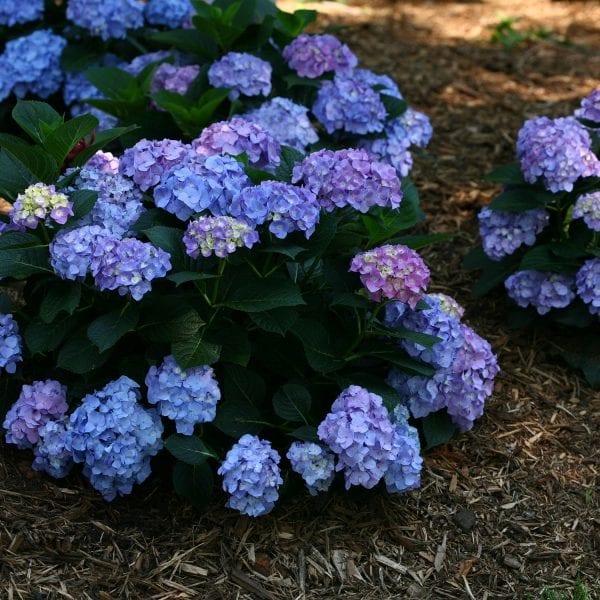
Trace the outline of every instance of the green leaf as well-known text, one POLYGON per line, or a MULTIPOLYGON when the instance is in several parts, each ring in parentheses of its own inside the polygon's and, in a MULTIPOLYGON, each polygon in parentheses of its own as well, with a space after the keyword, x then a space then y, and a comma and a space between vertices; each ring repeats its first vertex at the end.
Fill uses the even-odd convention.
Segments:
POLYGON ((321 443, 317 432, 317 428, 313 426, 303 425, 290 433, 291 436, 295 438, 300 440, 305 441, 316 443, 321 443))
POLYGON ((194 435, 173 434, 165 440, 165 446, 170 453, 177 459, 182 462, 189 465, 199 465, 204 463, 210 458, 219 458, 216 454, 208 448, 200 438, 194 435))
POLYGON ((554 194, 550 192, 537 190, 530 187, 521 187, 517 188, 509 189, 500 194, 490 203, 489 208, 495 211, 518 212, 544 207, 560 198, 563 194, 554 194))
POLYGON ((115 310, 105 314, 97 318, 91 322, 87 330, 88 339, 93 342, 100 352, 104 352, 112 347, 127 333, 134 330, 139 320, 139 312, 136 307, 129 305, 122 309, 115 310))
POLYGON ((267 278, 249 280, 242 282, 237 286, 230 288, 222 305, 228 308, 249 313, 262 312, 283 307, 291 307, 305 304, 299 289, 287 277, 276 274, 267 278))
POLYGON ((172 281, 178 286, 191 281, 198 281, 217 278, 217 275, 208 273, 189 272, 183 271, 184 272, 179 272, 168 275, 165 279, 172 281))
POLYGON ((405 112, 408 106, 405 100, 397 98, 388 94, 382 93, 381 92, 380 97, 385 108, 388 114, 387 119, 389 120, 397 118, 405 112))
POLYGON ((61 344, 69 330, 73 328, 69 320, 64 319, 50 324, 44 323, 40 320, 32 320, 27 326, 24 332, 24 339, 27 347, 32 355, 46 353, 56 349, 61 344))
POLYGON ((213 424, 222 432, 234 438, 238 438, 247 433, 255 435, 267 424, 261 418, 260 413, 256 407, 245 402, 226 400, 221 402, 217 406, 217 414, 213 424))
POLYGON ((421 420, 422 427, 426 442, 425 450, 428 450, 436 446, 444 444, 451 440, 457 430, 445 409, 444 409, 428 415, 421 420))
POLYGON ((331 338, 329 333, 320 322, 312 319, 299 319, 290 331, 302 342, 307 361, 312 368, 321 373, 326 373, 334 371, 341 368, 345 365, 344 361, 340 356, 338 349, 331 338))
POLYGON ((84 72, 84 74, 89 81, 108 98, 111 99, 134 103, 138 102, 144 96, 135 77, 125 71, 115 67, 94 67, 84 72))
POLYGON ((447 233, 442 233, 418 235, 408 235, 390 239, 387 243, 394 244, 403 244, 414 250, 418 250, 430 245, 450 240, 456 237, 457 233, 453 232, 449 232, 447 233))
POLYGON ((69 200, 73 202, 73 211, 74 215, 70 218, 74 221, 78 221, 90 213, 96 203, 99 193, 91 190, 81 189, 69 193, 69 200))
POLYGON ((526 183, 526 182, 521 171, 519 163, 510 163, 512 164, 503 165, 496 168, 490 173, 484 177, 485 180, 500 183, 514 185, 521 185, 526 183))
POLYGON ((196 337, 191 337, 172 343, 171 351, 177 362, 182 369, 188 369, 196 366, 213 364, 219 360, 222 347, 220 345, 208 342, 199 335, 196 337))
POLYGON ((399 350, 375 350, 359 351, 359 358, 367 357, 381 360, 401 368, 401 370, 408 373, 430 377, 435 373, 435 369, 425 364, 415 360, 405 355, 399 350))
POLYGON ((305 254, 302 255, 302 258, 309 257, 320 257, 325 253, 336 235, 341 218, 339 214, 331 213, 322 213, 318 224, 314 233, 305 244, 305 254))
POLYGON ((185 499, 198 510, 204 511, 208 506, 214 485, 214 480, 212 470, 206 462, 196 465, 189 465, 178 460, 173 467, 172 476, 172 480, 174 489, 177 494, 185 499))
POLYGON ((45 137, 41 123, 46 124, 51 130, 63 123, 63 117, 48 104, 37 101, 29 101, 19 100, 12 112, 12 116, 16 123, 36 142, 43 143, 45 137))
POLYGON ((354 308, 366 309, 370 306, 370 302, 363 296, 353 292, 342 292, 333 294, 330 306, 346 306, 354 308))
POLYGON ((552 354, 561 358, 567 362, 572 367, 581 369, 588 383, 591 387, 596 389, 600 388, 600 338, 598 333, 591 331, 578 337, 576 342, 567 344, 564 351, 552 351, 552 354))
POLYGON ((274 173, 276 179, 289 183, 292 181, 292 172, 295 165, 301 162, 304 158, 304 154, 292 147, 284 145, 281 147, 280 162, 274 173))
POLYGON ((554 246, 551 244, 545 244, 533 248, 527 251, 520 261, 519 270, 532 270, 547 271, 557 273, 569 273, 577 271, 581 265, 581 261, 576 257, 570 257, 558 256, 553 250, 554 246))
POLYGON ((35 178, 39 182, 54 183, 59 175, 59 169, 56 161, 40 147, 31 145, 16 137, 8 134, 0 134, 0 147, 4 148, 26 168, 35 178))
POLYGON ((204 34, 194 29, 177 29, 155 33, 149 36, 150 40, 172 47, 208 60, 213 60, 218 57, 218 50, 217 46, 210 36, 204 34))
POLYGON ((204 322, 196 310, 182 302, 181 296, 154 298, 145 305, 142 320, 137 329, 144 338, 152 342, 171 342, 183 340, 198 336, 198 333, 204 322))
POLYGON ((84 139, 98 127, 99 123, 98 119, 90 114, 82 114, 58 126, 46 137, 43 143, 44 148, 51 154, 56 161, 58 165, 62 165, 69 153, 77 143, 84 139))
MULTIPOLYGON (((38 239, 33 236, 36 240, 21 246, 6 248, 5 246, 0 254, 0 277, 13 277, 17 279, 23 279, 31 275, 38 273, 53 273, 48 262, 48 245, 41 243, 38 239)), ((4 234, 0 239, 7 237, 9 234, 4 234)))
POLYGON ((281 10, 277 9, 277 24, 278 28, 287 34, 290 38, 295 38, 305 29, 307 25, 316 20, 317 16, 317 11, 311 10, 299 10, 292 13, 288 13, 281 10))
POLYGON ((303 422, 308 425, 308 416, 311 405, 311 396, 308 390, 303 386, 295 384, 285 384, 276 392, 273 398, 273 407, 276 414, 284 420, 294 422, 303 422))
POLYGON ((260 328, 265 331, 278 334, 282 336, 292 327, 297 320, 299 316, 296 310, 284 307, 274 309, 269 311, 250 313, 250 319, 260 328))
POLYGON ((236 324, 232 324, 225 328, 222 328, 211 334, 210 339, 214 341, 220 341, 221 345, 220 360, 222 362, 237 364, 243 366, 247 365, 251 357, 251 347, 247 332, 245 327, 236 324))
POLYGON ((430 348, 443 339, 433 335, 417 332, 401 327, 388 328, 382 325, 383 326, 374 327, 373 331, 387 337, 392 337, 400 339, 404 339, 412 341, 426 348, 430 348))
POLYGON ((184 269, 188 259, 182 239, 183 235, 182 231, 177 228, 162 226, 158 225, 142 231, 153 245, 164 250, 169 253, 171 260, 174 269, 184 269))
POLYGON ((70 166, 75 167, 83 166, 95 153, 103 148, 113 141, 139 128, 136 124, 124 127, 118 127, 98 132, 96 134, 94 143, 88 146, 81 152, 70 162, 70 166))
POLYGON ((266 386, 264 381, 260 375, 253 371, 235 364, 226 364, 223 370, 223 397, 225 401, 254 406, 259 406, 264 400, 266 392, 266 386))
POLYGON ((73 373, 81 375, 87 374, 103 365, 110 357, 110 352, 101 353, 98 349, 87 337, 84 331, 69 338, 59 351, 57 362, 57 366, 73 373))
POLYGON ((14 199, 21 192, 30 185, 37 182, 36 176, 30 171, 28 167, 4 147, 0 151, 0 193, 8 196, 14 199))
POLYGON ((54 321, 58 314, 64 311, 71 315, 79 305, 81 294, 81 284, 74 282, 56 282, 49 285, 40 306, 39 316, 46 323, 50 323, 54 321))
POLYGON ((321 81, 317 79, 312 79, 305 77, 301 77, 295 74, 284 75, 283 79, 286 83, 289 90, 295 87, 304 87, 313 88, 317 89, 321 87, 321 81))
POLYGON ((484 252, 480 245, 479 247, 475 248, 467 255, 463 261, 463 267, 467 269, 482 269, 482 273, 480 277, 473 287, 473 296, 478 297, 483 296, 499 285, 502 285, 508 276, 518 269, 518 259, 514 255, 506 257, 500 261, 492 261, 484 252))

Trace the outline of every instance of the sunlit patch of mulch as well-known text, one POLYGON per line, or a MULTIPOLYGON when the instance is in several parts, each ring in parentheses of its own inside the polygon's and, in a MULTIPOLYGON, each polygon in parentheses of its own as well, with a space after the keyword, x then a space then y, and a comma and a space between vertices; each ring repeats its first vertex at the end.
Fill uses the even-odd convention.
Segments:
POLYGON ((129 497, 107 506, 77 475, 58 483, 32 472, 27 454, 0 445, 0 597, 12 599, 255 599, 348 599, 427 598, 478 599, 535 597, 546 586, 569 591, 578 577, 600 595, 600 513, 599 470, 600 394, 592 392, 576 373, 549 359, 561 341, 542 333, 508 331, 502 319, 508 305, 499 295, 477 301, 469 296, 474 276, 459 269, 461 259, 475 241, 475 211, 490 200, 497 189, 480 177, 495 164, 512 160, 516 134, 524 118, 537 114, 566 115, 600 80, 600 5, 596 2, 490 0, 482 2, 358 0, 347 5, 325 2, 315 5, 323 10, 320 25, 349 25, 338 33, 356 49, 364 66, 393 75, 411 104, 430 114, 436 133, 426 155, 419 157, 414 173, 427 216, 424 231, 459 231, 454 240, 424 252, 433 272, 434 289, 454 294, 467 308, 467 320, 493 344, 503 368, 485 416, 473 431, 426 455, 422 490, 394 498, 378 493, 290 499, 265 518, 251 520, 221 508, 222 495, 203 516, 179 501, 159 474, 129 497), (498 12, 523 18, 519 26, 546 26, 569 40, 571 45, 530 44, 509 51, 489 44, 490 27, 499 21, 498 12))

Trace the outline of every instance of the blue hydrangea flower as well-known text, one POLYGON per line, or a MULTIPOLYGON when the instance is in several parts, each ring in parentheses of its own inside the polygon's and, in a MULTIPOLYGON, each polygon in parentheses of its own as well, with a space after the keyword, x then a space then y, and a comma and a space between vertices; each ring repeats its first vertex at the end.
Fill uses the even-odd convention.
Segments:
POLYGON ((66 223, 68 217, 73 215, 72 204, 65 194, 57 192, 55 186, 37 183, 26 188, 24 192, 18 195, 10 211, 9 215, 12 222, 18 228, 24 227, 34 229, 41 223, 51 224, 51 220, 62 225, 66 223))
POLYGON ((20 448, 30 448, 39 441, 39 429, 49 421, 58 419, 64 415, 68 409, 66 398, 66 387, 53 380, 45 381, 35 381, 30 385, 23 385, 19 397, 6 414, 3 426, 7 431, 6 436, 7 443, 15 444, 20 448))
POLYGON ((541 316, 546 314, 553 308, 563 308, 569 305, 575 297, 575 281, 574 276, 530 270, 516 272, 505 281, 505 287, 510 298, 514 300, 521 307, 533 306, 541 316))
POLYGON ((183 237, 183 241, 186 248, 186 253, 193 258, 197 258, 201 255, 206 258, 214 255, 220 258, 224 258, 242 247, 250 248, 259 241, 258 232, 245 222, 228 216, 202 216, 190 222, 183 237))
POLYGON ((419 375, 412 376, 394 369, 390 371, 386 382, 397 391, 407 404, 412 415, 417 418, 424 417, 447 406, 448 402, 448 396, 451 392, 452 381, 451 376, 452 372, 450 368, 441 368, 436 371, 432 377, 427 377, 419 375))
POLYGON ((347 489, 354 485, 359 485, 369 489, 375 486, 383 477, 390 463, 397 458, 399 449, 395 442, 395 431, 381 397, 361 387, 353 385, 344 390, 333 403, 330 411, 318 427, 318 437, 337 455, 336 471, 343 471, 347 489))
POLYGON ((44 0, 33 0, 26 2, 19 0, 3 0, 0 4, 0 25, 11 27, 13 26, 42 18, 44 10, 44 0))
POLYGON ((157 206, 173 214, 183 221, 188 220, 193 214, 206 210, 210 211, 214 215, 226 215, 234 198, 239 194, 241 190, 251 184, 249 179, 245 173, 243 165, 232 157, 217 155, 205 157, 193 154, 164 172, 160 184, 154 189, 154 201, 157 206))
POLYGON ((66 16, 76 25, 88 30, 92 35, 99 36, 104 40, 115 38, 120 39, 125 38, 129 29, 136 29, 143 26, 144 4, 135 0, 68 0, 66 16))
POLYGON ((200 71, 200 67, 196 65, 176 66, 169 63, 163 63, 155 70, 151 84, 150 91, 154 93, 164 90, 170 92, 185 95, 193 82, 197 77, 200 71))
POLYGON ((0 314, 0 369, 4 369, 8 373, 13 374, 16 370, 16 364, 22 361, 22 339, 20 335, 18 325, 12 314, 0 314))
POLYGON ((83 472, 94 488, 100 492, 105 500, 112 501, 116 496, 130 494, 134 484, 143 482, 151 473, 150 461, 163 447, 162 439, 163 427, 158 414, 154 409, 146 409, 139 403, 140 397, 139 385, 127 377, 121 377, 99 390, 85 396, 80 406, 71 414, 64 448, 71 453, 75 462, 84 464, 83 472))
POLYGON ((311 442, 297 442, 292 443, 286 455, 291 464, 292 470, 301 475, 311 496, 315 496, 319 492, 328 490, 334 478, 335 474, 334 456, 324 446, 311 442))
POLYGON ((275 97, 255 109, 243 114, 242 117, 248 121, 255 123, 268 132, 281 144, 290 146, 302 152, 306 150, 306 146, 318 142, 318 136, 308 116, 308 108, 293 102, 287 98, 275 97))
POLYGON ((159 367, 152 366, 149 370, 145 379, 145 383, 148 388, 147 398, 149 403, 157 405, 158 412, 163 416, 175 421, 176 429, 178 433, 186 435, 193 435, 195 424, 213 421, 215 417, 217 404, 221 397, 221 393, 212 368, 208 366, 199 366, 185 370, 180 368, 173 356, 169 354, 159 367))
POLYGON ((595 90, 588 96, 581 101, 581 107, 574 112, 575 116, 580 119, 584 119, 600 125, 600 88, 595 90))
POLYGON ((430 293, 427 298, 436 298, 439 302, 439 308, 445 312, 449 315, 459 320, 463 317, 465 310, 454 298, 446 294, 442 293, 430 293))
POLYGON ((494 211, 484 206, 478 214, 479 228, 484 251, 488 257, 494 260, 498 260, 513 253, 523 245, 532 246, 536 240, 536 236, 549 224, 550 216, 549 212, 542 208, 538 208, 521 212, 494 211))
POLYGON ((600 232, 600 191, 599 191, 581 195, 576 201, 573 212, 573 218, 582 218, 587 227, 593 231, 600 232))
POLYGON ((164 277, 171 268, 170 255, 163 250, 152 245, 133 238, 126 238, 121 240, 112 238, 99 238, 94 248, 91 266, 91 271, 97 287, 101 290, 118 290, 119 295, 123 296, 129 293, 134 300, 140 300, 145 294, 151 290, 151 281, 156 278, 164 277))
POLYGON ((50 420, 38 429, 39 438, 33 449, 34 459, 32 466, 33 470, 42 471, 55 478, 64 478, 69 474, 73 466, 73 459, 71 453, 66 450, 65 446, 67 434, 68 418, 63 417, 56 420, 50 420))
POLYGON ((398 99, 402 99, 403 97, 397 85, 389 76, 377 74, 367 69, 354 69, 351 76, 356 80, 369 87, 381 94, 392 96, 398 99))
POLYGON ((140 75, 145 68, 154 63, 159 63, 168 59, 172 54, 168 51, 157 51, 155 52, 142 54, 136 57, 128 64, 122 67, 124 70, 134 76, 140 75))
POLYGON ((541 282, 545 279, 545 274, 539 271, 531 270, 525 270, 514 273, 505 280, 504 284, 509 297, 516 302, 518 306, 525 308, 535 304, 540 291, 541 282))
POLYGON ((210 85, 216 88, 231 88, 229 98, 234 101, 241 95, 248 96, 269 95, 271 91, 271 80, 272 68, 269 62, 263 60, 251 54, 236 52, 229 52, 211 65, 208 71, 208 78, 210 85))
POLYGON ((600 315, 600 258, 594 258, 586 261, 576 274, 576 287, 578 296, 588 305, 588 309, 590 313, 600 315))
POLYGON ((170 29, 174 29, 181 28, 193 12, 193 8, 189 0, 149 0, 145 6, 145 17, 148 23, 155 25, 164 26, 170 29))
POLYGON ((260 439, 256 436, 246 434, 229 450, 224 461, 218 470, 218 474, 223 476, 223 489, 231 496, 225 505, 249 516, 261 516, 271 512, 279 496, 278 489, 283 482, 279 467, 280 457, 276 451, 272 449, 270 442, 260 439))

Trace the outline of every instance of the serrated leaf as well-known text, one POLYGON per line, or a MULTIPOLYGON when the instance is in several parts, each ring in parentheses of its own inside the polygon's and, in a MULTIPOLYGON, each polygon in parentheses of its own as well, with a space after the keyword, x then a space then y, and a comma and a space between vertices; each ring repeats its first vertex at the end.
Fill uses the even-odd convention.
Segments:
POLYGON ((206 273, 187 272, 183 271, 185 272, 181 272, 170 274, 165 278, 174 282, 178 286, 184 283, 192 281, 200 281, 210 279, 214 279, 218 275, 206 273))
POLYGON ((82 166, 97 152, 113 141, 125 135, 138 129, 138 125, 129 125, 131 126, 118 127, 98 132, 96 134, 94 143, 88 146, 81 152, 70 162, 70 166, 75 167, 82 166))
POLYGON ((549 192, 536 190, 531 187, 519 187, 506 190, 492 200, 489 206, 490 209, 495 211, 518 212, 530 210, 538 208, 542 208, 553 202, 557 201, 562 195, 549 192))
POLYGON ((187 339, 197 335, 204 322, 197 311, 188 305, 183 304, 180 296, 171 297, 167 296, 153 301, 144 307, 142 322, 137 329, 146 339, 152 342, 170 342, 187 339))
POLYGON ((23 279, 31 275, 38 273, 53 273, 48 261, 48 244, 42 244, 36 237, 34 242, 30 245, 26 245, 18 247, 3 248, 0 254, 0 277, 13 277, 17 279, 23 279))
POLYGON ((134 103, 144 96, 140 89, 137 81, 135 77, 124 70, 114 67, 95 67, 85 71, 84 74, 87 79, 109 99, 111 99, 134 103))
POLYGON ((304 441, 316 443, 321 443, 317 433, 317 428, 313 426, 305 425, 296 429, 289 434, 290 435, 295 438, 304 441))
POLYGON ((219 458, 216 454, 208 448, 200 438, 194 435, 173 434, 165 440, 165 446, 170 453, 178 460, 189 465, 199 465, 204 463, 210 458, 219 458))
POLYGON ((209 365, 213 364, 219 360, 222 346, 203 340, 201 336, 197 336, 174 342, 171 347, 171 351, 177 362, 182 369, 187 369, 201 365, 209 365))
POLYGON ((388 120, 394 119, 402 115, 406 110, 408 105, 405 100, 401 99, 395 97, 385 93, 381 93, 380 96, 382 102, 388 114, 388 120))
POLYGON ((276 169, 274 174, 276 179, 289 183, 292 181, 292 172, 295 165, 301 162, 305 158, 303 153, 289 146, 283 145, 281 148, 280 159, 280 163, 276 169))
POLYGON ((32 320, 27 326, 24 331, 24 337, 25 343, 29 351, 33 355, 46 353, 56 349, 61 344, 69 330, 72 328, 70 320, 65 319, 49 324, 45 323, 40 320, 32 320))
POLYGON ((176 29, 155 33, 149 36, 149 39, 198 56, 208 60, 214 60, 218 55, 218 50, 216 45, 210 37, 194 29, 176 29))
POLYGON ((17 195, 29 186, 37 182, 36 176, 15 156, 4 147, 0 151, 0 193, 9 197, 15 199, 17 195))
POLYGON ((283 307, 274 309, 269 311, 249 313, 250 319, 259 327, 265 331, 278 334, 283 336, 292 327, 299 317, 297 311, 292 308, 287 308, 283 307))
POLYGON ((40 101, 19 100, 14 108, 12 112, 12 116, 16 123, 35 141, 39 143, 43 143, 45 137, 41 125, 43 123, 50 127, 50 131, 63 122, 63 117, 48 104, 40 101))
POLYGON ((421 420, 422 427, 426 442, 425 450, 428 450, 436 446, 444 444, 451 440, 456 432, 456 428, 446 410, 445 409, 429 414, 421 420))
POLYGON ((79 304, 81 296, 81 284, 74 282, 57 282, 48 286, 40 306, 39 316, 46 323, 51 323, 63 311, 72 314, 79 304))
POLYGON ((500 183, 515 185, 521 185, 526 183, 518 163, 510 163, 512 164, 503 165, 496 168, 490 173, 484 177, 485 180, 500 183))
POLYGON ((78 221, 90 213, 98 199, 98 192, 92 191, 93 190, 80 189, 69 193, 69 200, 73 202, 73 216, 70 218, 74 221, 78 221))
POLYGON ((213 423, 220 431, 234 438, 238 438, 247 433, 255 435, 267 424, 262 420, 260 413, 256 407, 250 404, 243 402, 227 400, 218 404, 216 417, 213 423))
POLYGON ((264 400, 266 392, 266 386, 264 381, 260 375, 253 371, 238 365, 232 364, 224 365, 223 376, 223 397, 225 401, 255 406, 259 406, 264 400))
POLYGON ((57 366, 61 368, 76 374, 83 375, 88 373, 102 366, 110 357, 110 352, 101 353, 97 348, 87 337, 84 331, 69 338, 59 351, 57 362, 57 366))
POLYGON ((299 288, 286 277, 276 275, 268 278, 251 280, 231 288, 222 303, 223 306, 236 310, 250 313, 261 312, 283 307, 291 307, 305 304, 299 288))
POLYGON ((232 323, 229 327, 222 328, 211 334, 210 340, 219 341, 221 345, 220 360, 222 362, 237 364, 245 367, 251 359, 251 346, 246 328, 232 323))
POLYGON ((60 125, 51 132, 45 139, 43 143, 44 148, 49 152, 59 165, 62 165, 69 153, 77 143, 89 136, 98 127, 99 123, 97 118, 90 114, 82 114, 60 125))
POLYGON ((301 341, 308 362, 312 368, 321 373, 328 373, 340 369, 345 365, 344 361, 339 355, 334 340, 331 339, 329 333, 320 322, 312 319, 299 319, 290 331, 301 341))
POLYGON ((87 330, 88 339, 93 342, 100 352, 104 352, 112 347, 127 333, 134 330, 139 320, 139 312, 136 307, 130 305, 123 309, 119 309, 105 314, 97 318, 91 322, 87 330))
POLYGON ((196 465, 190 465, 180 461, 177 461, 174 466, 172 474, 172 480, 174 489, 177 494, 185 499, 197 509, 202 511, 206 509, 210 500, 214 484, 214 477, 211 469, 206 462, 196 465))
POLYGON ((303 422, 308 425, 308 415, 311 405, 311 395, 305 387, 295 384, 285 384, 276 392, 273 398, 273 407, 276 414, 284 420, 294 422, 303 422))
POLYGON ((519 270, 531 270, 546 271, 558 273, 568 273, 575 272, 581 267, 581 261, 575 257, 558 256, 553 250, 553 245, 549 244, 545 244, 533 248, 527 251, 523 256, 519 265, 519 270))

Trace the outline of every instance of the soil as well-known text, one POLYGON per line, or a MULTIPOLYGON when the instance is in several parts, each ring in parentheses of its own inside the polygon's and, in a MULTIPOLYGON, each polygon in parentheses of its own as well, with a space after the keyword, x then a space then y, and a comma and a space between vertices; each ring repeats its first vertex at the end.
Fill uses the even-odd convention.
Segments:
POLYGON ((600 5, 596 2, 535 0, 431 1, 381 1, 344 3, 323 2, 313 5, 322 12, 318 26, 345 27, 337 32, 358 54, 364 66, 393 76, 412 105, 431 116, 436 134, 426 154, 418 158, 414 176, 423 201, 427 231, 459 231, 453 241, 426 251, 436 290, 452 292, 467 308, 467 321, 492 342, 503 368, 484 416, 472 431, 427 455, 420 491, 394 497, 382 493, 290 499, 267 517, 252 520, 222 508, 222 496, 202 515, 177 499, 159 477, 152 478, 129 497, 106 505, 77 475, 58 482, 32 472, 27 454, 0 446, 0 598, 145 599, 239 599, 536 598, 545 587, 570 591, 579 577, 593 596, 600 593, 600 513, 599 470, 600 394, 588 388, 578 374, 550 360, 551 351, 560 351, 560 341, 546 333, 508 331, 503 322, 507 303, 499 296, 476 301, 469 295, 474 275, 460 270, 460 260, 476 240, 475 214, 498 190, 480 179, 494 165, 513 160, 515 136, 525 118, 538 114, 556 116, 569 114, 600 81, 600 5), (537 41, 506 49, 490 42, 492 27, 500 21, 500 14, 522 17, 515 29, 548 27, 555 35, 554 41, 537 41))

